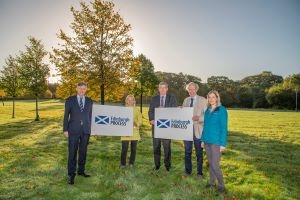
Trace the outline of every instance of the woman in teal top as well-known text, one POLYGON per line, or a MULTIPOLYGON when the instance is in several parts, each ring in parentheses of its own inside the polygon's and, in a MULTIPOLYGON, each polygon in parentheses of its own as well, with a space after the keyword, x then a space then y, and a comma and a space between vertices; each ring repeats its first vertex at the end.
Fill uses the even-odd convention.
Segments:
POLYGON ((225 188, 222 172, 220 168, 220 160, 221 154, 225 149, 227 141, 228 117, 226 107, 222 106, 220 100, 220 96, 218 92, 213 90, 209 92, 207 96, 208 106, 205 112, 204 117, 204 126, 201 138, 202 143, 202 147, 205 148, 209 165, 210 182, 208 187, 212 188, 216 187, 216 179, 218 180, 218 184, 217 193, 223 193, 226 191, 225 188))

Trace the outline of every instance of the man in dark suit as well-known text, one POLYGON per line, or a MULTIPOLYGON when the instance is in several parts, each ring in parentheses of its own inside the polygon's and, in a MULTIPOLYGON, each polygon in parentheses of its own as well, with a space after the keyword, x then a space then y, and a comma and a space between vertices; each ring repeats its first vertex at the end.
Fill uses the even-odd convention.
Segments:
POLYGON ((159 95, 154 96, 151 101, 148 114, 150 123, 152 126, 153 147, 154 151, 154 158, 155 166, 154 170, 159 170, 160 166, 161 148, 161 143, 162 143, 164 150, 164 163, 167 171, 169 171, 171 166, 171 140, 169 139, 154 138, 155 112, 155 108, 162 107, 175 107, 177 106, 177 102, 175 96, 167 94, 168 88, 168 84, 165 82, 161 82, 159 85, 158 89, 159 91, 159 95))
POLYGON ((91 99, 85 96, 87 89, 87 84, 83 82, 78 82, 76 90, 78 95, 71 96, 66 100, 65 104, 65 108, 63 125, 63 129, 65 137, 68 138, 68 177, 69 175, 68 184, 74 184, 74 180, 76 173, 77 150, 79 152, 78 161, 78 165, 77 174, 84 177, 88 177, 91 176, 85 173, 85 166, 87 150, 87 146, 89 141, 91 131, 91 127, 92 107, 93 103, 91 99))

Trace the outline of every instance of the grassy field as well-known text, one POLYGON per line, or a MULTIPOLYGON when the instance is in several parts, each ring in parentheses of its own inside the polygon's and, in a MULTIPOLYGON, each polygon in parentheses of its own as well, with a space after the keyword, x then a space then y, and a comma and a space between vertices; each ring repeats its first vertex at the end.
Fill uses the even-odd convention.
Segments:
POLYGON ((300 113, 289 112, 239 110, 229 110, 229 131, 227 151, 223 154, 221 163, 228 192, 225 196, 216 197, 214 191, 208 191, 204 188, 208 181, 207 165, 205 162, 204 169, 205 177, 203 181, 197 180, 194 169, 192 177, 182 178, 184 149, 181 141, 172 141, 172 169, 168 174, 163 167, 158 173, 152 173, 153 164, 152 141, 150 135, 150 128, 147 121, 147 108, 143 109, 144 123, 142 135, 143 139, 138 145, 135 168, 131 169, 119 170, 119 163, 121 146, 119 137, 91 137, 88 149, 87 172, 93 176, 89 178, 76 177, 74 186, 67 185, 67 140, 63 137, 62 128, 63 102, 52 100, 40 102, 40 113, 41 121, 35 122, 34 101, 16 101, 16 119, 11 119, 12 102, 5 102, 5 106, 0 105, 0 199, 87 199, 147 199, 151 200, 162 199, 178 200, 191 199, 299 199, 300 193, 300 113))

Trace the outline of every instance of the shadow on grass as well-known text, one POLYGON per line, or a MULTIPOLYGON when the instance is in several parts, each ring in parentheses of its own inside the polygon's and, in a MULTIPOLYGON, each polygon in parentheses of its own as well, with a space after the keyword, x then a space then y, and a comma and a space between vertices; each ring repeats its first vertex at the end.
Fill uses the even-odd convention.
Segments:
POLYGON ((240 160, 250 165, 255 166, 256 169, 264 174, 268 179, 281 184, 282 187, 295 197, 300 194, 300 173, 299 175, 300 167, 300 145, 272 139, 268 138, 261 138, 253 136, 248 135, 240 132, 230 132, 228 140, 230 145, 229 149, 231 149, 234 151, 229 151, 223 156, 230 157, 234 157, 234 159, 240 160), (234 152, 241 152, 243 155, 238 155, 234 152))
POLYGON ((57 122, 61 123, 61 119, 55 118, 54 120, 53 118, 49 119, 45 118, 45 119, 39 121, 35 121, 32 119, 19 120, 16 122, 12 122, 8 123, 0 124, 0 139, 10 139, 15 137, 19 135, 27 134, 28 135, 33 134, 38 130, 43 128, 49 125, 49 120, 51 120, 51 122, 57 122))
MULTIPOLYGON (((49 105, 46 107, 41 107, 37 110, 42 111, 49 111, 50 112, 52 110, 60 110, 64 109, 64 105, 61 105, 57 104, 55 105, 50 105, 49 107, 49 105)), ((34 110, 36 109, 32 110, 32 111, 36 111, 34 110)))
POLYGON ((1 186, 0 199, 45 199, 45 195, 49 195, 52 187, 58 187, 56 183, 65 182, 65 173, 67 156, 66 151, 67 142, 63 137, 62 133, 58 131, 59 126, 58 124, 52 125, 55 120, 51 120, 51 125, 49 121, 37 122, 33 122, 29 120, 25 120, 20 123, 25 125, 19 126, 12 122, 10 125, 22 130, 22 133, 26 133, 24 140, 16 137, 20 134, 13 130, 10 134, 7 134, 5 139, 15 138, 12 140, 3 140, 1 152, 3 153, 0 160, 0 175, 2 180, 6 184, 1 186), (46 129, 50 126, 54 128, 46 129), (36 137, 32 137, 31 135, 36 135, 36 137))

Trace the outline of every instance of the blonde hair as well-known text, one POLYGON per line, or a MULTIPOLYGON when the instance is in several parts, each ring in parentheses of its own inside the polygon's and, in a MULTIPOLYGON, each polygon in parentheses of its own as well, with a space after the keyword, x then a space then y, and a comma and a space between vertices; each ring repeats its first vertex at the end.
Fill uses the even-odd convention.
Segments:
POLYGON ((194 85, 196 90, 196 93, 199 89, 199 85, 197 83, 191 82, 187 84, 185 88, 188 92, 188 90, 189 86, 194 85))
POLYGON ((128 106, 128 104, 129 98, 133 98, 134 102, 134 106, 133 104, 134 107, 136 103, 135 102, 135 97, 131 94, 130 94, 126 96, 125 101, 125 105, 128 106))
POLYGON ((209 98, 208 98, 210 94, 214 94, 216 96, 217 100, 217 105, 220 105, 221 103, 221 99, 219 94, 218 91, 214 90, 210 90, 212 91, 208 92, 207 97, 207 105, 210 106, 209 102, 209 98))

